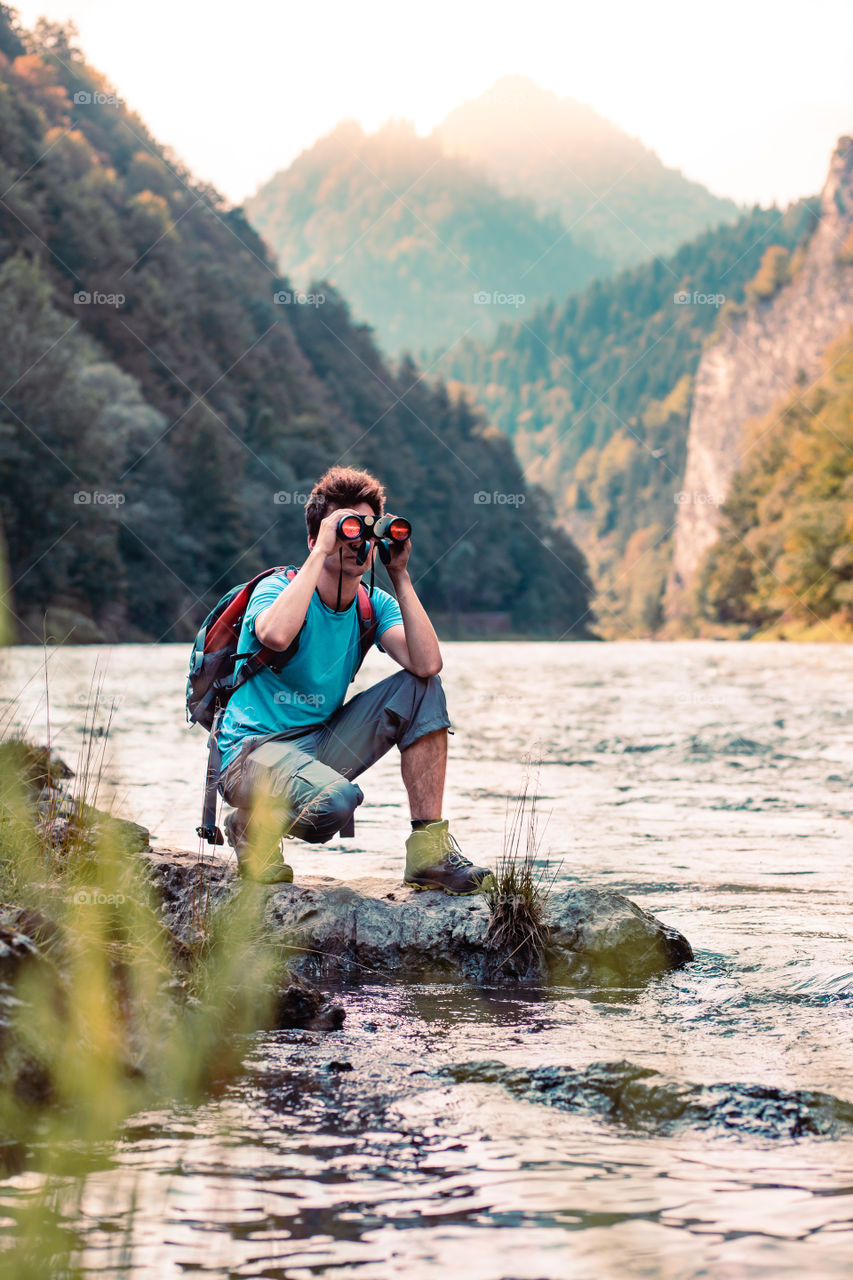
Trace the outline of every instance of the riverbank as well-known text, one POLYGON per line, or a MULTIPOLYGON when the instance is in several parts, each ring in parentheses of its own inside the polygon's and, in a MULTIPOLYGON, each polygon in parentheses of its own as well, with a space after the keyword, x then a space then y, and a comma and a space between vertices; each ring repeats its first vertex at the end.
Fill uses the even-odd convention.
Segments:
MULTIPOLYGON (((725 624, 699 620, 675 621, 667 623, 655 635, 647 637, 663 643, 715 642, 726 643, 767 643, 784 642, 801 645, 812 644, 853 644, 853 625, 846 618, 814 619, 808 623, 801 621, 781 621, 764 628, 757 628, 739 624, 725 624)), ((611 642, 625 639, 624 635, 607 634, 606 630, 603 639, 611 642)))

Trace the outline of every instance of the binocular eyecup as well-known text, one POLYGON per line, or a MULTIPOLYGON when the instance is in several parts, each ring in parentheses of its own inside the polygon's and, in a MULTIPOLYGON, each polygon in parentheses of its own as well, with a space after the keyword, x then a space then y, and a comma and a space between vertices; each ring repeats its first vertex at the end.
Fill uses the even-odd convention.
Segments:
POLYGON ((403 542, 411 535, 411 523, 404 518, 388 514, 379 517, 373 516, 348 515, 340 519, 337 528, 337 537, 343 541, 374 540, 380 541, 403 542))
POLYGON ((403 543, 411 536, 411 523, 404 518, 390 514, 379 516, 372 515, 362 516, 353 514, 341 518, 337 526, 337 538, 349 542, 362 541, 357 556, 357 564, 363 564, 367 557, 371 541, 376 541, 380 557, 386 565, 390 563, 390 553, 387 543, 403 543))

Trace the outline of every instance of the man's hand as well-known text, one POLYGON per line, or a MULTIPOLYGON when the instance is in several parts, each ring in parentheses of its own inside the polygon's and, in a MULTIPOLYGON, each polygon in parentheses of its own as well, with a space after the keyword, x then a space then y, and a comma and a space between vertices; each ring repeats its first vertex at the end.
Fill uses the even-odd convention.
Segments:
POLYGON ((337 528, 340 521, 343 517, 359 514, 350 509, 335 509, 326 516, 320 523, 315 544, 313 549, 325 556, 332 554, 338 547, 344 544, 337 538, 337 528))
POLYGON ((392 579, 406 571, 411 549, 411 538, 407 538, 404 542, 386 542, 390 552, 390 561, 387 567, 389 575, 392 579))

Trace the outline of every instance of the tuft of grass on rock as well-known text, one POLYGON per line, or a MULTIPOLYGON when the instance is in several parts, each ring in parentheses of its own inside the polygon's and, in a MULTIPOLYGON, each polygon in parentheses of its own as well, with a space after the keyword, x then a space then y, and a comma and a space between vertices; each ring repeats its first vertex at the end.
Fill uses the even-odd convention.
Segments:
POLYGON ((502 851, 494 871, 495 886, 485 894, 491 913, 486 937, 491 950, 505 956, 498 968, 505 971, 509 968, 519 977, 540 977, 544 970, 550 939, 550 930, 547 921, 547 901, 559 867, 550 875, 547 862, 540 857, 542 839, 535 791, 531 793, 530 778, 528 773, 512 808, 508 807, 502 851))

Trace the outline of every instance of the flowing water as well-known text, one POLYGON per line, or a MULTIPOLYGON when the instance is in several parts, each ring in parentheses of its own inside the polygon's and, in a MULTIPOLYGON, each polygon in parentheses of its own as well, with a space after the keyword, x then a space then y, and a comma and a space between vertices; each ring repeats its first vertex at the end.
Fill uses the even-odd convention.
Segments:
MULTIPOLYGON (((837 646, 634 643, 614 645, 447 644, 443 677, 455 726, 446 811, 468 856, 487 862, 501 846, 508 797, 518 793, 527 755, 538 761, 538 795, 546 824, 541 852, 559 866, 558 882, 620 889, 691 939, 696 962, 638 991, 479 991, 371 980, 335 993, 348 1015, 339 1033, 277 1032, 252 1039, 244 1076, 219 1097, 194 1110, 169 1109, 134 1119, 121 1142, 86 1180, 81 1210, 67 1211, 84 1274, 259 1277, 464 1275, 466 1280, 655 1277, 849 1276, 853 1262, 853 1127, 815 1134, 798 1125, 759 1124, 738 1106, 704 1123, 629 1122, 604 1116, 582 1097, 572 1106, 444 1069, 489 1059, 522 1069, 626 1061, 693 1084, 773 1086, 786 1091, 819 1090, 853 1102, 853 965, 849 895, 853 769, 853 650, 837 646)), ((110 773, 120 811, 150 827, 155 844, 194 849, 206 743, 182 718, 185 646, 56 649, 47 653, 52 741, 73 766, 93 669, 118 702, 110 735, 110 773)), ((398 873, 408 824, 395 752, 365 775, 355 840, 288 849, 297 873, 348 876, 398 873)), ((45 738, 44 654, 19 648, 2 654, 3 689, 19 696, 6 717, 45 738)), ((358 679, 361 686, 387 673, 389 661, 373 653, 358 679)), ((29 1190, 26 1177, 7 1181, 1 1200, 10 1207, 29 1190)))

